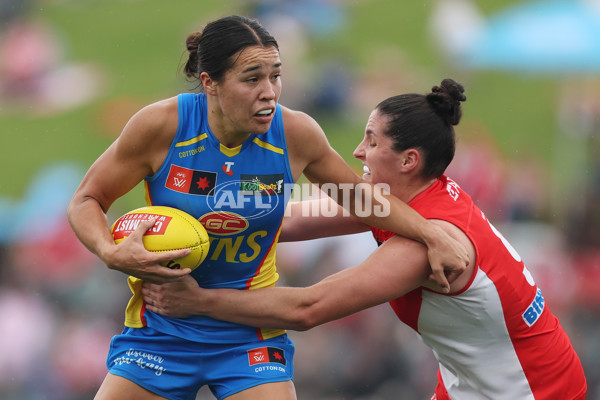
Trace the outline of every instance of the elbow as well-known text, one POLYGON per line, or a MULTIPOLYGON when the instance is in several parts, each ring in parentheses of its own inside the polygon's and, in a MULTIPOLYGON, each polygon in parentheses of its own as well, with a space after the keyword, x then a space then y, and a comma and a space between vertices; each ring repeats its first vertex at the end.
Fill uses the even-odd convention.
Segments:
POLYGON ((306 331, 311 329, 326 322, 323 318, 321 318, 315 308, 309 306, 301 309, 296 312, 293 318, 293 330, 300 331, 306 331))
POLYGON ((73 221, 77 212, 76 209, 75 198, 73 198, 70 202, 67 208, 66 213, 67 219, 71 226, 73 226, 73 221))

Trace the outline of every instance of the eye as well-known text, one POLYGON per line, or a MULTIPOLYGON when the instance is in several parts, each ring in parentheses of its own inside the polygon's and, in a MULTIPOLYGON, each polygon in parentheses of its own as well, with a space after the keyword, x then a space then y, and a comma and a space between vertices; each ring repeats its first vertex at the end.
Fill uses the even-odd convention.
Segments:
POLYGON ((252 78, 248 78, 247 77, 246 82, 251 83, 256 83, 258 80, 258 78, 254 77, 250 77, 252 78))

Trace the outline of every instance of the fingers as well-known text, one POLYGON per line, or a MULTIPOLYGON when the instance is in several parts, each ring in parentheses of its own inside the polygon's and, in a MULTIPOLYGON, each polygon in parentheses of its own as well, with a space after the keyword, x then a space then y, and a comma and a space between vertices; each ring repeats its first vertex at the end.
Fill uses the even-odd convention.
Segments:
POLYGON ((437 271, 433 271, 431 275, 430 273, 429 279, 435 281, 440 288, 440 291, 444 293, 449 293, 450 290, 450 286, 448 281, 443 271, 444 270, 435 270, 437 271))
POLYGON ((449 283, 451 283, 455 281, 466 269, 466 267, 461 266, 460 268, 450 269, 445 270, 445 275, 449 283))
POLYGON ((163 252, 158 253, 158 252, 155 253, 157 256, 153 259, 157 262, 164 262, 184 257, 190 254, 192 250, 185 248, 187 249, 181 249, 163 252))
POLYGON ((129 236, 132 239, 141 241, 143 236, 147 231, 153 227, 156 221, 156 217, 152 218, 149 218, 151 219, 141 221, 138 226, 129 236))
POLYGON ((143 278, 144 281, 148 281, 153 283, 158 284, 173 282, 180 280, 183 277, 190 274, 191 270, 189 268, 179 269, 171 269, 167 267, 162 266, 158 266, 145 278, 143 278))
POLYGON ((152 295, 155 290, 160 287, 159 285, 145 281, 143 281, 142 284, 141 289, 141 293, 145 302, 149 304, 153 304, 152 295))
MULTIPOLYGON (((157 276, 166 278, 179 277, 189 274, 192 271, 188 268, 180 269, 172 269, 163 266, 169 261, 174 260, 190 255, 191 250, 186 248, 187 249, 181 249, 162 252, 149 251, 152 255, 147 259, 147 263, 150 267, 155 263, 156 270, 154 271, 157 276)), ((130 240, 137 241, 143 245, 143 241, 142 239, 145 233, 153 227, 156 221, 156 218, 151 218, 147 220, 141 221, 136 229, 130 234, 130 240)))

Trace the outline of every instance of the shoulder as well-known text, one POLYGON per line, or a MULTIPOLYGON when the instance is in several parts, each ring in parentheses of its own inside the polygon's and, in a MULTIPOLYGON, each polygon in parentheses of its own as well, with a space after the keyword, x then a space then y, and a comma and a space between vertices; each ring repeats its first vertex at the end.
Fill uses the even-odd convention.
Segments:
POLYGON ((137 112, 128 123, 128 125, 133 124, 137 126, 142 126, 153 131, 159 131, 167 127, 177 126, 178 120, 178 97, 172 97, 151 104, 146 106, 137 112))
POLYGON ((143 153, 151 158, 152 169, 156 170, 157 166, 161 164, 168 149, 177 131, 178 123, 178 102, 177 97, 174 97, 156 102, 146 106, 133 115, 126 125, 118 140, 120 149, 131 156, 132 154, 143 153))
POLYGON ((178 107, 177 96, 171 98, 159 101, 146 106, 140 110, 130 119, 125 127, 121 136, 125 136, 133 140, 146 140, 150 139, 161 142, 172 134, 171 139, 173 138, 178 124, 178 107))
POLYGON ((334 150, 330 146, 325 134, 323 130, 314 118, 303 112, 290 109, 282 106, 281 109, 286 141, 288 148, 292 166, 297 165, 302 170, 308 165, 317 160, 321 160, 334 150))
POLYGON ((304 112, 296 110, 293 110, 287 107, 280 105, 281 110, 284 123, 286 130, 296 131, 297 130, 303 131, 308 128, 309 129, 314 129, 320 131, 322 131, 318 123, 310 116, 304 112))

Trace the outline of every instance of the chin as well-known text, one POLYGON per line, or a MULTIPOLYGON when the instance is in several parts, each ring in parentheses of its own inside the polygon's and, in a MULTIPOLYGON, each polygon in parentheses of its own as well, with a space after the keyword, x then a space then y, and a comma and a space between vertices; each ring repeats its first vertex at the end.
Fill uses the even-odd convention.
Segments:
POLYGON ((264 125, 263 125, 256 127, 252 132, 255 134, 261 135, 267 133, 270 128, 270 124, 266 126, 264 125))

